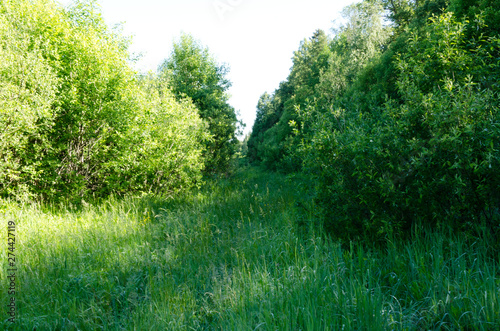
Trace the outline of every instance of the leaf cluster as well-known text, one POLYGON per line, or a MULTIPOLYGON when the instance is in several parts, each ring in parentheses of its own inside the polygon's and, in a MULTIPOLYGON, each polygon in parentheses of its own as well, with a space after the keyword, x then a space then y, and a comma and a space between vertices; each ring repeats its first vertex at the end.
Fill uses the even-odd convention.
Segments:
POLYGON ((178 42, 174 43, 172 52, 169 58, 165 60, 159 68, 159 75, 168 83, 178 100, 190 98, 199 111, 200 117, 208 123, 208 130, 213 138, 205 141, 205 148, 204 157, 206 166, 205 173, 222 173, 227 172, 238 145, 236 134, 238 127, 241 123, 237 119, 236 111, 228 102, 229 97, 227 91, 232 84, 226 77, 229 70, 226 65, 219 65, 207 48, 203 46, 190 35, 182 34, 178 42))
POLYGON ((258 117, 252 134, 254 145, 249 144, 249 154, 264 163, 274 162, 275 168, 302 172, 315 182, 316 202, 321 206, 325 227, 342 239, 364 238, 375 242, 392 235, 408 234, 414 224, 425 224, 432 227, 450 227, 455 230, 499 232, 500 218, 499 141, 498 78, 500 73, 499 34, 492 25, 496 22, 495 1, 408 1, 366 1, 345 9, 347 21, 329 41, 328 61, 319 71, 319 81, 295 80, 293 73, 304 71, 322 58, 318 54, 313 60, 295 61, 288 82, 292 92, 280 103, 295 106, 280 113, 271 111, 276 100, 266 100, 264 109, 257 114, 278 114, 278 119, 268 122, 258 117), (383 7, 392 21, 391 27, 383 25, 383 7), (274 158, 266 158, 273 149, 286 150, 274 158), (294 167, 285 166, 288 159, 300 163, 294 167), (285 121, 289 125, 288 131, 278 126, 285 121), (299 91, 307 91, 302 97, 299 91))
POLYGON ((130 66, 127 39, 113 32, 105 25, 95 1, 76 1, 67 9, 50 0, 4 0, 0 5, 0 194, 25 199, 67 199, 71 200, 137 191, 172 192, 189 186, 197 181, 204 166, 202 155, 204 148, 202 142, 209 140, 206 123, 200 118, 197 107, 190 100, 177 100, 174 93, 156 77, 140 79, 130 66))

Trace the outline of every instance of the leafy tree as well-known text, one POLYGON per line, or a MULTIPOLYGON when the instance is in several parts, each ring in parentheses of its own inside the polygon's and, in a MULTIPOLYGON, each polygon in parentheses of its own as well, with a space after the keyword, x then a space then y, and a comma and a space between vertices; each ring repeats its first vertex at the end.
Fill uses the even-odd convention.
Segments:
POLYGON ((388 12, 388 17, 394 24, 399 29, 403 28, 409 24, 413 18, 416 8, 422 0, 382 0, 383 6, 388 12))
MULTIPOLYGON (((332 55, 328 68, 321 76, 321 82, 319 86, 323 99, 325 99, 327 105, 340 101, 342 97, 358 80, 359 76, 363 74, 366 67, 370 65, 373 60, 378 59, 380 55, 386 48, 392 30, 384 25, 383 20, 383 9, 380 1, 364 1, 345 8, 342 13, 346 23, 334 30, 335 34, 331 43, 332 55)), ((356 94, 367 92, 366 89, 372 87, 365 85, 361 88, 356 88, 356 94)), ((351 99, 358 96, 353 96, 353 91, 349 92, 346 98, 351 99)))
MULTIPOLYGON (((25 147, 12 145, 8 148, 12 154, 22 158, 19 163, 24 170, 16 176, 21 180, 8 183, 4 188, 5 192, 27 186, 33 192, 46 197, 61 196, 82 196, 99 191, 102 187, 102 178, 106 177, 105 161, 113 157, 116 150, 116 138, 133 112, 120 92, 132 84, 134 73, 128 68, 125 42, 109 31, 103 21, 94 2, 77 2, 67 11, 52 1, 45 0, 27 1, 2 1, 2 18, 10 27, 8 35, 15 37, 6 39, 6 49, 16 47, 16 36, 23 37, 25 46, 17 48, 19 59, 36 59, 35 72, 23 66, 10 71, 10 82, 19 81, 35 99, 45 98, 50 91, 50 96, 38 110, 45 115, 35 120, 38 131, 28 132, 25 147), (47 78, 37 77, 39 68, 44 68, 47 78), (23 78, 39 79, 40 84, 23 78)), ((7 105, 7 112, 19 112, 15 105, 7 105)))
POLYGON ((499 214, 498 176, 494 174, 500 164, 499 145, 500 133, 496 124, 499 118, 497 88, 491 81, 497 75, 498 63, 489 62, 498 50, 498 36, 472 40, 466 39, 465 31, 481 21, 457 21, 450 12, 432 19, 425 29, 415 29, 405 52, 400 54, 396 62, 398 70, 397 84, 402 100, 389 100, 383 105, 368 112, 354 112, 341 109, 325 114, 314 126, 315 133, 309 145, 306 170, 315 175, 318 183, 318 201, 327 216, 327 226, 331 229, 340 230, 344 238, 367 237, 378 240, 388 234, 406 232, 413 224, 424 223, 434 226, 450 226, 459 230, 473 229, 475 225, 485 224, 492 232, 498 228, 499 214))
POLYGON ((4 1, 0 3, 0 128, 0 183, 0 192, 12 194, 30 194, 29 187, 35 181, 40 179, 41 173, 39 167, 40 161, 44 154, 43 150, 49 142, 43 132, 52 126, 54 118, 53 104, 56 98, 56 92, 59 81, 49 63, 43 56, 44 40, 35 37, 19 28, 17 9, 26 10, 26 4, 4 1), (36 139, 38 148, 29 148, 36 139))
POLYGON ((304 40, 301 44, 298 51, 294 52, 293 65, 288 79, 294 90, 293 101, 293 105, 288 106, 288 110, 292 110, 296 106, 304 105, 315 94, 315 87, 319 84, 321 74, 328 66, 331 53, 329 47, 329 39, 323 30, 317 30, 309 40, 304 40))
POLYGON ((257 147, 262 143, 263 137, 263 133, 273 125, 275 124, 278 118, 272 108, 273 97, 266 92, 259 98, 257 106, 256 118, 253 126, 252 131, 247 144, 248 146, 248 153, 247 155, 251 162, 258 160, 258 154, 257 147))
POLYGON ((498 111, 500 41, 496 23, 498 18, 495 1, 449 1, 432 0, 410 1, 366 1, 347 7, 344 13, 347 23, 335 31, 318 76, 314 64, 321 63, 311 50, 321 48, 311 40, 303 43, 294 58, 294 64, 287 82, 291 91, 280 100, 281 87, 270 97, 264 94, 259 105, 258 116, 249 146, 250 154, 270 167, 296 171, 297 167, 286 166, 286 160, 302 161, 300 170, 315 182, 316 201, 324 216, 324 224, 332 233, 345 240, 360 238, 376 242, 394 234, 409 234, 411 226, 422 223, 434 227, 450 227, 455 230, 474 231, 482 227, 497 234, 500 222, 500 203, 498 170, 500 165, 498 111), (392 28, 384 26, 382 4, 389 10, 394 23, 392 28), (277 114, 279 119, 268 126, 264 114, 277 114))
POLYGON ((216 60, 210 54, 208 48, 202 47, 191 35, 183 34, 178 42, 174 44, 172 54, 159 68, 160 73, 169 83, 178 99, 189 97, 197 107, 200 115, 208 124, 212 139, 206 140, 206 150, 205 155, 207 172, 222 172, 227 171, 232 157, 237 146, 236 132, 238 121, 234 108, 229 105, 227 91, 231 84, 226 77, 228 70, 226 66, 217 64, 216 60))
POLYGON ((109 183, 108 188, 115 193, 124 193, 132 191, 141 191, 172 194, 180 190, 190 187, 201 179, 201 175, 204 165, 202 154, 204 149, 203 142, 209 138, 207 125, 200 117, 196 108, 191 101, 186 99, 177 101, 175 96, 166 83, 153 76, 147 76, 140 80, 135 88, 129 91, 131 99, 137 107, 134 113, 134 118, 130 120, 118 143, 120 147, 117 157, 106 164, 110 169, 109 183))
POLYGON ((78 201, 83 198, 105 195, 114 192, 123 193, 131 191, 174 191, 192 184, 199 176, 203 161, 199 158, 202 148, 199 143, 207 138, 205 126, 191 103, 187 101, 176 102, 170 91, 163 86, 154 92, 149 86, 140 84, 135 73, 129 66, 128 41, 107 28, 94 1, 77 1, 67 10, 50 0, 5 0, 0 3, 0 136, 0 194, 20 197, 31 197, 51 199, 62 198, 78 201))
MULTIPOLYGON (((458 19, 467 19, 471 20, 475 19, 479 19, 487 23, 478 30, 471 30, 470 33, 479 32, 488 35, 498 35, 500 32, 500 0, 450 0, 449 11, 453 12, 458 19)), ((472 36, 468 36, 469 39, 472 36)))
POLYGON ((281 142, 286 136, 275 137, 274 134, 278 129, 277 124, 285 110, 285 103, 292 97, 293 89, 289 81, 283 81, 273 95, 265 94, 261 96, 258 105, 257 116, 248 144, 249 151, 248 154, 252 162, 261 162, 271 169, 277 169, 280 165, 280 161, 283 155, 283 150, 281 142), (269 143, 270 139, 277 143, 269 143))
POLYGON ((127 61, 128 55, 126 43, 108 29, 102 18, 95 2, 75 2, 65 16, 63 27, 51 28, 51 22, 43 22, 46 28, 42 31, 33 31, 34 34, 46 34, 46 39, 51 40, 51 49, 56 50, 58 54, 52 65, 56 70, 62 82, 58 92, 58 106, 56 120, 50 134, 53 143, 46 165, 46 170, 54 184, 43 188, 52 194, 59 192, 76 192, 81 196, 102 190, 107 174, 106 161, 114 158, 118 151, 117 139, 133 115, 134 109, 123 93, 134 84, 134 73, 129 67, 127 61), (64 28, 64 32, 57 31, 64 28))
POLYGON ((258 109, 258 118, 254 127, 254 132, 249 142, 249 154, 252 159, 258 159, 271 168, 280 168, 286 171, 298 171, 302 164, 302 160, 306 157, 313 125, 326 112, 330 111, 334 103, 343 103, 342 98, 349 99, 360 97, 345 94, 358 78, 370 61, 380 55, 386 47, 391 30, 383 25, 383 7, 379 1, 366 1, 347 7, 342 13, 347 22, 335 30, 334 38, 330 38, 320 29, 308 40, 304 40, 294 54, 292 67, 286 83, 288 89, 286 93, 281 93, 282 87, 276 91, 266 111, 278 115, 278 120, 274 119, 271 125, 262 125, 261 114, 263 110, 258 109))
POLYGON ((327 69, 330 55, 329 40, 325 33, 321 30, 317 30, 309 40, 302 41, 298 51, 294 53, 292 69, 286 82, 282 83, 274 95, 271 102, 264 103, 260 102, 261 107, 265 106, 265 111, 260 109, 259 113, 269 113, 265 118, 267 123, 259 129, 260 121, 256 121, 256 129, 262 130, 254 136, 256 140, 251 140, 250 152, 258 150, 259 158, 272 168, 281 168, 287 171, 294 171, 301 167, 301 163, 293 152, 302 138, 295 136, 291 123, 300 126, 302 121, 298 114, 307 104, 319 96, 317 87, 320 82, 321 73, 327 69), (258 140, 259 145, 255 146, 258 140))

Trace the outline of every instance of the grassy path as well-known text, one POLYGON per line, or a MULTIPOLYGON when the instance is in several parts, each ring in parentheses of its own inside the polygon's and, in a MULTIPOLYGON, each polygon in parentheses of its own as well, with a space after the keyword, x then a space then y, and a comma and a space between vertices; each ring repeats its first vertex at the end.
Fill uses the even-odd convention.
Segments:
MULTIPOLYGON (((61 208, 50 210, 29 206, 21 207, 3 203, 0 212, 3 230, 9 220, 15 220, 18 239, 16 249, 17 267, 17 323, 11 324, 3 307, 0 328, 16 330, 158 330, 374 330, 464 329, 493 330, 500 328, 500 289, 498 260, 481 241, 469 246, 453 235, 431 234, 418 236, 412 243, 391 243, 385 251, 371 251, 352 244, 349 250, 327 240, 314 229, 314 207, 296 188, 297 184, 277 175, 246 169, 229 180, 214 181, 191 194, 166 201, 150 197, 109 200, 99 206, 88 206, 80 210, 61 208)), ((0 291, 2 307, 9 301, 7 286, 3 285, 0 291)), ((0 275, 3 284, 7 284, 6 262, 0 275)), ((7 250, 1 251, 2 261, 7 261, 7 250)))

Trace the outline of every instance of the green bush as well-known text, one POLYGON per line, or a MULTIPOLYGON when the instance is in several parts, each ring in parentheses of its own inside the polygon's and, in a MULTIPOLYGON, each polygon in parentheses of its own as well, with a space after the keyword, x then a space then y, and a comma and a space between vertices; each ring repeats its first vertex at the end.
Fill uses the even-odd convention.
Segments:
POLYGON ((57 86, 60 82, 48 60, 43 57, 43 49, 47 47, 47 42, 42 38, 34 36, 19 26, 18 17, 22 12, 27 10, 25 3, 17 3, 10 1, 3 1, 0 5, 0 128, 0 183, 0 194, 11 194, 15 191, 19 194, 29 194, 29 185, 40 179, 41 175, 39 167, 41 158, 48 143, 47 138, 44 134, 52 125, 55 116, 53 106, 56 99, 57 86), (37 148, 32 148, 33 141, 37 141, 37 148))
POLYGON ((176 101, 174 94, 168 88, 165 83, 160 82, 153 77, 149 77, 143 81, 131 96, 138 106, 135 114, 135 118, 131 120, 120 140, 118 157, 108 163, 114 174, 107 179, 109 187, 115 192, 142 191, 165 193, 171 193, 181 189, 190 187, 201 179, 201 172, 204 166, 202 154, 204 142, 210 139, 208 132, 207 124, 201 119, 194 105, 188 100, 176 101))
POLYGON ((229 68, 225 65, 218 64, 215 58, 210 54, 209 49, 203 46, 190 35, 182 34, 179 41, 173 44, 173 50, 169 58, 165 60, 159 68, 159 75, 167 81, 178 100, 189 97, 196 106, 202 119, 208 123, 208 130, 213 138, 205 141, 205 149, 204 153, 206 174, 227 173, 230 169, 231 161, 235 155, 238 143, 236 132, 240 125, 235 109, 228 103, 229 97, 227 91, 232 83, 226 78, 229 68))
POLYGON ((199 142, 207 141, 205 126, 190 101, 176 101, 165 87, 158 89, 139 82, 135 72, 130 68, 127 39, 109 30, 105 24, 94 1, 77 1, 67 10, 50 0, 5 0, 0 3, 0 124, 5 130, 0 131, 0 194, 21 198, 54 199, 59 198, 75 200, 117 192, 136 191, 174 191, 196 182, 203 165, 199 158, 200 149, 199 142))
POLYGON ((389 234, 406 232, 415 223, 425 223, 433 227, 444 226, 464 230, 477 225, 486 225, 489 230, 497 231, 499 226, 500 182, 498 175, 500 156, 500 137, 498 92, 491 82, 499 66, 489 59, 498 52, 498 37, 478 39, 474 43, 466 39, 463 31, 475 23, 457 22, 449 12, 433 19, 421 36, 414 34, 409 42, 407 51, 399 56, 397 63, 399 72, 397 84, 402 101, 388 100, 383 107, 373 109, 369 112, 339 110, 325 114, 314 123, 315 134, 309 145, 304 146, 308 171, 314 175, 318 183, 318 199, 327 217, 326 224, 341 237, 350 238, 364 236, 377 240, 389 234))

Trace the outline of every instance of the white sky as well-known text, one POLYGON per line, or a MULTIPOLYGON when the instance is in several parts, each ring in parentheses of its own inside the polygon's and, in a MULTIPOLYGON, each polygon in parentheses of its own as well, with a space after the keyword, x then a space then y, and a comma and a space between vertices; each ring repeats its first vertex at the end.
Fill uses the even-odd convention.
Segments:
MULTIPOLYGON (((137 64, 137 70, 142 72, 155 71, 160 63, 169 56, 173 42, 179 38, 181 32, 189 33, 207 47, 220 63, 226 63, 230 68, 229 78, 232 83, 230 104, 240 113, 240 117, 246 125, 245 133, 250 132, 254 121, 258 99, 265 91, 272 93, 287 77, 292 64, 291 58, 303 39, 311 37, 314 31, 319 28, 328 33, 333 26, 332 21, 339 18, 341 9, 358 0, 186 0, 98 0, 106 22, 110 27, 123 22, 123 34, 133 36, 132 52, 144 54, 137 64)), ((64 5, 70 4, 73 0, 58 0, 64 5)))

